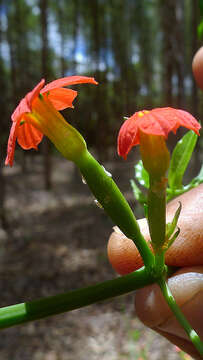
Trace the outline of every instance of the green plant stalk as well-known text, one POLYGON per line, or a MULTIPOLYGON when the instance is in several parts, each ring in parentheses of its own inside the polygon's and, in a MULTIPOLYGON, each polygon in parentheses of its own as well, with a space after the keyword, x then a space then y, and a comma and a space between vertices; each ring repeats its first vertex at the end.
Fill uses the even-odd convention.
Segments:
POLYGON ((160 249, 165 241, 166 221, 166 188, 164 180, 160 179, 156 180, 152 179, 150 175, 150 186, 148 192, 148 220, 151 239, 153 246, 154 250, 160 249))
POLYGON ((54 296, 47 297, 32 301, 0 308, 0 328, 2 329, 27 322, 44 318, 50 316, 73 310, 90 305, 99 301, 105 300, 128 293, 142 287, 155 282, 150 273, 143 267, 135 272, 115 279, 106 281, 98 284, 54 296))
POLYGON ((150 186, 148 192, 148 222, 152 245, 155 253, 155 271, 157 272, 157 276, 161 274, 164 268, 164 264, 165 262, 164 257, 164 253, 162 247, 165 241, 166 227, 166 179, 162 178, 156 179, 149 175, 150 182, 150 186))
POLYGON ((192 189, 196 187, 203 182, 203 181, 200 180, 199 182, 197 181, 198 182, 192 181, 196 178, 194 178, 189 184, 184 186, 180 189, 175 189, 167 188, 167 202, 168 202, 173 199, 173 198, 181 195, 186 192, 187 192, 192 189))
POLYGON ((166 229, 166 183, 165 179, 157 179, 150 177, 150 185, 148 193, 148 219, 151 238, 155 254, 154 276, 157 277, 157 282, 159 285, 165 299, 171 309, 179 322, 182 326, 187 334, 189 338, 201 355, 203 355, 203 344, 200 339, 197 333, 192 328, 180 309, 177 304, 165 280, 165 261, 164 256, 163 245, 165 241, 166 229))
POLYGON ((79 168, 82 174, 92 193, 102 206, 105 211, 110 217, 112 220, 128 238, 132 239, 135 243, 143 259, 145 266, 149 269, 153 268, 154 262, 154 256, 148 246, 142 234, 141 234, 139 226, 133 213, 128 203, 120 191, 115 183, 112 179, 106 172, 104 168, 96 161, 90 153, 86 149, 75 162, 79 168))
POLYGON ((202 357, 203 355, 203 343, 196 332, 195 331, 190 325, 189 323, 183 314, 181 310, 177 304, 173 296, 167 283, 164 278, 160 278, 158 282, 164 297, 167 303, 179 322, 181 324, 188 336, 191 341, 202 357))

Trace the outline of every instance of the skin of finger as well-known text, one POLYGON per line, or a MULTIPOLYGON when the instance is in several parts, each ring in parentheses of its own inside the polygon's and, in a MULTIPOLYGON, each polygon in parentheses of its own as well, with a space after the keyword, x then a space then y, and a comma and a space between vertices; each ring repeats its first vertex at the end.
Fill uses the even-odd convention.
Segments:
MULTIPOLYGON (((136 291, 135 306, 137 315, 144 324, 158 332, 180 347, 187 352, 199 359, 198 355, 192 344, 189 342, 186 334, 173 315, 170 309, 166 303, 158 286, 155 284, 136 291)), ((203 266, 199 267, 184 268, 175 273, 168 281, 169 286, 178 304, 192 326, 197 332, 203 341, 203 266)))
POLYGON ((133 271, 143 266, 143 262, 142 258, 133 241, 129 239, 126 245, 126 237, 121 233, 116 230, 111 235, 108 242, 107 249, 108 256, 110 260, 112 266, 119 274, 124 275, 133 271))
MULTIPOLYGON (((152 284, 136 291, 135 306, 136 304, 136 312, 139 317, 143 323, 150 327, 159 327, 169 319, 172 317, 172 313, 167 304, 157 284, 152 284)), ((194 300, 197 295, 203 291, 203 266, 195 266, 193 267, 189 267, 183 268, 177 271, 172 277, 168 279, 168 284, 170 288, 172 293, 176 300, 179 306, 182 307, 187 304, 194 300)))
POLYGON ((167 265, 172 266, 178 266, 180 267, 198 265, 203 265, 203 183, 197 187, 187 192, 181 196, 171 201, 167 206, 167 222, 171 222, 174 214, 178 207, 180 201, 181 201, 182 207, 181 213, 178 222, 178 226, 181 230, 179 235, 172 246, 168 250, 166 253, 166 261, 167 265))
MULTIPOLYGON (((197 187, 171 201, 167 206, 167 210, 166 219, 168 223, 171 222, 180 202, 182 203, 182 208, 178 222, 178 226, 181 231, 177 238, 170 248, 166 251, 165 258, 166 264, 170 266, 180 267, 198 265, 203 265, 203 183, 197 187)), ((126 263, 123 267, 123 262, 128 263, 129 271, 130 272, 142 266, 143 264, 141 257, 134 243, 129 239, 129 247, 125 250, 126 243, 125 241, 126 237, 117 228, 111 235, 109 239, 109 243, 111 247, 115 246, 115 251, 112 251, 110 258, 112 265, 121 275, 122 273, 122 267, 126 269, 126 263), (116 251, 119 246, 124 251, 116 251), (118 263, 119 267, 120 271, 118 271, 118 263)), ((142 233, 148 243, 150 244, 150 238, 147 221, 146 219, 140 219, 138 222, 142 233)))
POLYGON ((194 57, 193 60, 192 64, 192 68, 194 76, 195 79, 199 87, 203 90, 203 47, 201 47, 197 52, 194 57))
MULTIPOLYGON (((203 183, 197 187, 171 201, 167 206, 166 219, 167 223, 171 222, 174 214, 178 207, 180 201, 182 205, 182 209, 178 221, 178 226, 181 231, 177 238, 170 248, 166 251, 165 260, 167 265, 180 267, 198 265, 203 265, 203 183)), ((150 242, 150 237, 147 223, 146 219, 140 219, 139 223, 141 230, 146 240, 150 242)))
POLYGON ((179 337, 160 330, 158 329, 152 329, 154 330, 158 333, 166 338, 173 344, 177 346, 184 351, 190 355, 191 355, 193 359, 198 360, 202 360, 202 358, 201 356, 194 347, 192 343, 179 337))

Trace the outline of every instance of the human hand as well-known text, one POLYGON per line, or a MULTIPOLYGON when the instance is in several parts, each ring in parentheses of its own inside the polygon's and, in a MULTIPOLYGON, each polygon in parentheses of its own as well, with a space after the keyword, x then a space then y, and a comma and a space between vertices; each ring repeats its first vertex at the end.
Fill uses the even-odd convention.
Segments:
MULTIPOLYGON (((158 285, 154 284, 136 291, 135 304, 136 313, 140 320, 147 326, 151 328, 166 338, 171 342, 189 354, 195 359, 200 360, 201 356, 197 351, 194 346, 189 340, 184 330, 176 319, 165 301, 158 285)), ((203 342, 203 266, 195 266, 193 267, 185 267, 178 270, 172 277, 168 279, 168 284, 173 295, 176 301, 192 327, 197 332, 203 342)))
MULTIPOLYGON (((192 326, 203 339, 203 236, 203 183, 197 187, 184 194, 170 202, 167 206, 167 222, 171 221, 174 213, 181 200, 182 206, 182 210, 179 218, 178 225, 181 231, 179 235, 171 247, 166 253, 166 261, 167 265, 180 267, 179 269, 168 281, 169 286, 177 302, 183 311, 192 326)), ((200 359, 200 356, 187 338, 186 334, 173 315, 165 301, 158 286, 154 284, 136 291, 135 305, 137 314, 143 323, 164 336, 169 340, 190 354, 196 359, 200 359)), ((117 272, 123 275, 133 271, 143 265, 142 260, 134 243, 116 229, 110 237, 108 245, 108 251, 109 259, 112 265, 117 272)), ((149 242, 150 238, 148 229, 146 219, 138 220, 145 239, 149 242)))
MULTIPOLYGON (((135 305, 138 316, 143 323, 157 332, 164 336, 170 341, 178 346, 189 354, 195 359, 201 359, 201 357, 194 347, 189 341, 183 329, 172 314, 164 299, 159 287, 155 284, 136 291, 135 305)), ((176 272, 172 277, 167 280, 172 293, 181 309, 192 326, 203 340, 203 266, 193 266, 191 267, 183 267, 176 272)), ((188 217, 189 223, 187 226, 186 223, 187 217, 181 225, 181 229, 185 231, 185 241, 181 244, 177 241, 173 246, 173 250, 170 255, 170 249, 168 254, 172 261, 181 257, 182 261, 185 257, 186 265, 188 261, 196 263, 193 256, 197 256, 198 261, 203 265, 203 253, 201 245, 198 253, 199 244, 195 244, 195 238, 198 237, 198 240, 203 243, 203 226, 200 225, 203 220, 203 186, 201 185, 197 190, 196 194, 200 194, 197 208, 194 202, 194 212, 191 211, 191 218, 188 217), (186 258, 184 250, 187 246, 186 242, 191 243, 191 258, 186 258), (199 211, 200 216, 196 217, 195 214, 199 211), (190 242, 192 236, 193 241, 190 242)), ((194 57, 192 66, 195 79, 199 87, 203 90, 203 47, 201 47, 194 57)), ((190 191, 187 195, 193 197, 194 191, 190 191)))
MULTIPOLYGON (((178 201, 182 202, 182 210, 179 218, 178 225, 181 231, 178 237, 166 253, 165 261, 167 265, 180 267, 179 269, 168 281, 169 286, 174 297, 192 326, 203 340, 203 184, 167 204, 167 222, 171 221, 174 213, 178 206, 178 201)), ((154 284, 136 291, 135 304, 136 312, 141 321, 146 325, 167 338, 170 341, 178 346, 196 359, 201 359, 200 355, 189 341, 185 332, 173 315, 165 301, 158 285, 154 284)), ((114 269, 120 274, 124 275, 135 270, 143 265, 141 257, 135 245, 131 240, 126 238, 117 228, 110 237, 108 245, 108 251, 109 259, 114 269)), ((203 90, 203 46, 197 52, 194 57, 192 65, 193 73, 198 86, 203 90)), ((142 232, 148 243, 150 239, 146 219, 142 219, 138 221, 142 232)))

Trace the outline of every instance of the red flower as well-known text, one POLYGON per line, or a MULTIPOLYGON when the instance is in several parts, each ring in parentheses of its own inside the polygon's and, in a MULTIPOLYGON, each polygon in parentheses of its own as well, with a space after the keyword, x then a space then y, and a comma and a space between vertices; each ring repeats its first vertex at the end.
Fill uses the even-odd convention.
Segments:
POLYGON ((118 139, 118 154, 126 159, 129 152, 133 146, 140 144, 140 132, 150 135, 162 136, 166 139, 171 131, 175 133, 180 126, 183 126, 194 131, 195 133, 199 135, 199 131, 201 127, 197 121, 192 115, 185 111, 168 107, 164 108, 156 108, 149 111, 145 110, 137 112, 125 121, 121 128, 119 132, 118 139))
MULTIPOLYGON (((73 85, 83 83, 87 83, 98 84, 93 78, 82 76, 72 76, 63 78, 53 81, 45 86, 45 80, 43 79, 39 82, 37 86, 22 99, 12 115, 12 125, 8 142, 6 164, 12 166, 14 157, 16 138, 20 146, 24 149, 30 149, 32 148, 37 149, 37 145, 41 142, 43 135, 42 131, 44 126, 43 122, 49 121, 49 116, 53 115, 52 108, 58 110, 62 110, 69 107, 73 107, 72 103, 77 95, 77 91, 64 88, 64 86, 73 85), (40 94, 46 96, 47 109, 42 109, 39 104, 39 100, 40 94)), ((54 112, 55 117, 61 114, 54 112)))

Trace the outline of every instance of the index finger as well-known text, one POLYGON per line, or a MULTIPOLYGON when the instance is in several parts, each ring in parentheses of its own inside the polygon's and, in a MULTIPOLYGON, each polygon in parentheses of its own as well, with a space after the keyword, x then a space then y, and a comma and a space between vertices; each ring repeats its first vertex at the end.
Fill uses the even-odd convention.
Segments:
MULTIPOLYGON (((180 233, 173 244, 166 253, 165 260, 167 265, 180 267, 198 265, 203 265, 203 183, 197 187, 171 201, 167 206, 167 222, 171 222, 180 201, 182 204, 182 210, 178 221, 178 225, 180 229, 180 233)), ((143 262, 138 250, 133 241, 127 238, 117 228, 109 238, 108 247, 108 254, 109 260, 115 270, 122 275, 129 273, 143 266, 143 262)), ((150 238, 147 221, 146 219, 140 219, 138 222, 142 233, 150 247, 150 238)))

